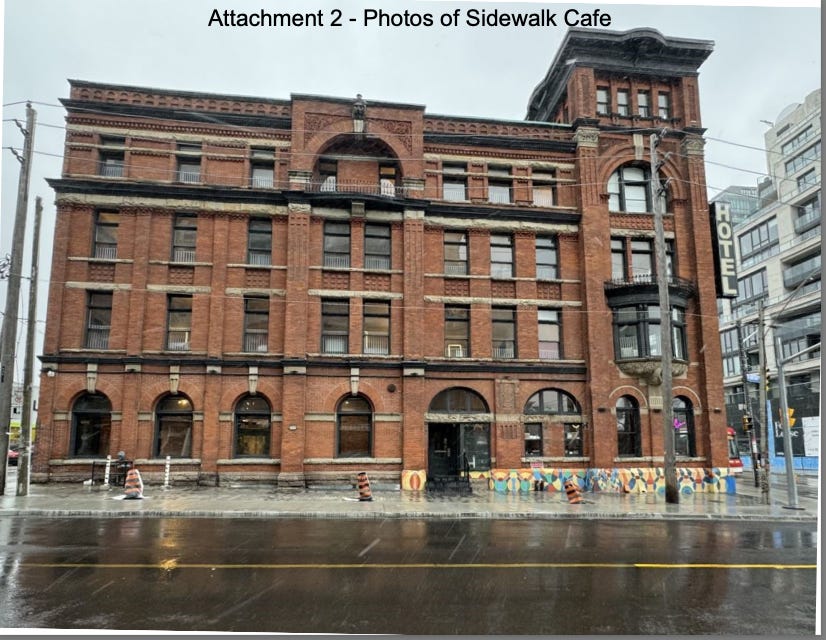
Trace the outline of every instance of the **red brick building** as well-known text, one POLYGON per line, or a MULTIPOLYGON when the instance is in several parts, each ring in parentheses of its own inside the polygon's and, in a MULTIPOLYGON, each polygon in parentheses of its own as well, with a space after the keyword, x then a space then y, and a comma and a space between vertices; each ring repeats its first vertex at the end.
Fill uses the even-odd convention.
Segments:
POLYGON ((460 474, 463 468, 497 486, 522 487, 533 469, 555 487, 564 472, 616 487, 616 470, 656 482, 664 451, 659 366, 659 311, 655 273, 648 136, 665 129, 659 178, 668 182, 665 219, 675 344, 674 387, 678 464, 687 479, 725 477, 727 462, 720 356, 697 75, 713 43, 664 37, 650 28, 623 32, 571 29, 545 77, 531 95, 525 122, 430 114, 421 106, 357 98, 293 95, 288 100, 220 95, 70 81, 64 175, 50 182, 57 194, 57 217, 42 376, 35 480, 87 478, 90 461, 124 450, 151 479, 170 456, 173 475, 206 481, 253 480, 284 486, 351 480, 359 470, 415 490, 429 478, 460 474))

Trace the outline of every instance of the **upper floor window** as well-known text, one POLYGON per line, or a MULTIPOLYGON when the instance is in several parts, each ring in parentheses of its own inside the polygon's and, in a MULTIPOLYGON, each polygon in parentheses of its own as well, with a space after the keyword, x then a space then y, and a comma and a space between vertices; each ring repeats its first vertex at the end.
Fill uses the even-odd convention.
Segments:
MULTIPOLYGON (((650 282, 652 276, 656 274, 655 246, 653 239, 633 238, 623 238, 611 238, 612 280, 618 281, 650 282)), ((673 276, 673 241, 666 240, 666 267, 668 276, 673 276)))
MULTIPOLYGON (((617 359, 649 358, 661 356, 661 315, 659 305, 639 304, 615 308, 613 312, 617 359)), ((685 359, 686 331, 684 309, 674 306, 672 310, 672 347, 673 357, 677 359, 685 359)))
POLYGON ((802 233, 820 225, 821 215, 821 195, 819 191, 814 197, 807 200, 797 207, 797 216, 794 220, 794 228, 797 233, 802 233))
POLYGON ((819 183, 814 168, 797 177, 797 187, 799 191, 805 190, 819 183))
POLYGON ((389 355, 390 337, 390 303, 386 301, 369 301, 365 300, 363 304, 363 354, 389 355))
POLYGON ((732 303, 733 306, 737 306, 751 302, 766 296, 768 292, 767 277, 766 269, 763 269, 738 279, 738 296, 732 303))
POLYGON ((364 265, 365 269, 382 269, 386 270, 391 268, 391 229, 389 225, 366 223, 364 229, 364 265))
POLYGON ((189 351, 191 347, 192 313, 192 295, 169 295, 167 310, 167 335, 166 346, 167 350, 184 351, 189 351))
POLYGON ((488 170, 488 201, 492 203, 501 204, 508 204, 512 201, 511 196, 512 180, 509 168, 490 167, 488 170))
POLYGON ((195 261, 197 232, 197 217, 191 214, 176 214, 174 221, 172 244, 172 262, 186 262, 190 263, 195 261))
POLYGON ((444 272, 448 275, 466 275, 468 272, 468 247, 467 234, 463 232, 456 232, 444 231, 444 272))
POLYGON ((271 265, 272 232, 272 224, 270 220, 266 218, 253 218, 249 219, 248 236, 247 264, 256 265, 271 265))
POLYGON ((252 188, 272 188, 274 183, 274 158, 275 154, 274 149, 260 148, 252 148, 251 151, 250 176, 252 188))
POLYGON ((347 354, 349 347, 349 299, 341 300, 323 300, 321 304, 321 352, 325 354, 347 354))
POLYGON ((650 92, 646 91, 640 91, 637 93, 637 97, 638 115, 641 117, 651 117, 650 92))
POLYGON ((555 237, 541 236, 536 236, 536 278, 544 280, 556 279, 558 276, 558 259, 557 242, 555 237))
POLYGON ((325 222, 324 227, 323 250, 323 266, 335 268, 350 268, 350 225, 346 222, 325 222))
POLYGON ((772 218, 746 232, 738 237, 741 261, 754 255, 779 242, 777 224, 776 218, 772 218))
POLYGON ((201 154, 202 148, 200 144, 181 143, 177 145, 177 181, 184 183, 200 183, 201 177, 201 154))
POLYGON ((443 167, 443 199, 451 201, 463 201, 467 200, 467 188, 466 165, 455 165, 445 164, 443 167))
POLYGON ((244 351, 251 353, 263 353, 268 351, 269 302, 269 298, 254 296, 244 296, 244 351))
POLYGON ((104 350, 109 348, 109 339, 111 323, 113 292, 89 291, 87 301, 87 317, 85 347, 89 349, 97 349, 104 350))
POLYGON ((786 155, 793 152, 800 147, 806 142, 813 137, 814 132, 812 126, 808 126, 793 138, 782 145, 781 150, 782 154, 786 155))
POLYGON ((96 214, 93 257, 97 258, 108 259, 116 259, 117 253, 118 214, 114 212, 110 212, 98 211, 96 214))
POLYGON ((597 115, 608 115, 610 112, 610 90, 606 87, 598 87, 596 97, 596 111, 597 115))
POLYGON ((125 138, 119 137, 103 137, 101 140, 101 148, 99 151, 99 156, 98 171, 99 175, 106 177, 121 177, 124 175, 125 153, 124 148, 125 142, 125 138))
POLYGON ((469 357, 469 345, 470 309, 466 306, 449 306, 445 305, 445 325, 444 329, 445 343, 445 355, 448 357, 469 357))
POLYGON ((491 263, 491 278, 509 278, 513 277, 513 240, 511 236, 506 234, 492 234, 490 238, 491 255, 490 259, 491 263))
MULTIPOLYGON (((616 212, 626 212, 633 213, 653 211, 649 187, 650 173, 648 166, 627 165, 616 170, 611 176, 608 183, 609 205, 609 211, 616 212)), ((659 207, 661 211, 665 211, 666 200, 664 195, 660 195, 659 207)))
POLYGON ((392 165, 381 165, 379 168, 379 189, 380 195, 394 197, 396 194, 397 170, 396 166, 392 165))
POLYGON ((337 162, 332 160, 323 160, 319 162, 319 190, 323 192, 335 192, 337 189, 337 162))
POLYGON ((561 328, 559 311, 544 309, 538 309, 538 338, 539 358, 542 360, 554 360, 562 357, 561 350, 561 328))
POLYGON ((506 307, 494 307, 491 309, 492 325, 492 350, 494 359, 511 359, 516 357, 516 312, 514 308, 506 307))
POLYGON ((797 171, 815 161, 821 157, 821 142, 819 141, 816 143, 785 163, 785 171, 787 176, 797 171))
POLYGON ((658 106, 658 117, 661 119, 666 120, 671 118, 671 113, 670 94, 668 93, 660 92, 657 94, 658 106))
POLYGON ((621 116, 630 116, 629 95, 629 91, 622 89, 617 91, 617 114, 621 116))
POLYGON ((554 191, 555 187, 554 174, 551 172, 533 171, 531 177, 532 181, 533 203, 535 206, 546 207, 554 206, 554 191))

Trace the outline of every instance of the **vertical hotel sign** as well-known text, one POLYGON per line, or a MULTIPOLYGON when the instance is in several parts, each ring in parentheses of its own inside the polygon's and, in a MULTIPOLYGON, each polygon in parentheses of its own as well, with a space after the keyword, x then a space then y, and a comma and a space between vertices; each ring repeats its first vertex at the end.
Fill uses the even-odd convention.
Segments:
POLYGON ((715 281, 718 298, 736 298, 738 294, 738 286, 735 262, 735 252, 733 231, 729 204, 722 202, 713 202, 709 207, 712 230, 712 237, 714 253, 715 273, 715 281))

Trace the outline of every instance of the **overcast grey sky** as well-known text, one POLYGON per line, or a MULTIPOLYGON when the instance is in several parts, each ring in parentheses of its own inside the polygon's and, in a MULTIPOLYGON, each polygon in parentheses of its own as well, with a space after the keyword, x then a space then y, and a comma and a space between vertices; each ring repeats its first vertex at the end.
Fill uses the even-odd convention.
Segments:
MULTIPOLYGON (((38 118, 30 195, 30 213, 39 194, 44 200, 38 318, 44 321, 54 220, 54 196, 43 178, 60 176, 65 110, 52 106, 68 94, 67 78, 165 88, 289 99, 291 92, 330 95, 421 104, 433 113, 521 120, 525 116, 528 98, 552 61, 567 28, 378 27, 346 22, 342 28, 220 28, 207 26, 213 9, 323 12, 328 23, 337 7, 348 17, 360 17, 365 8, 438 14, 462 8, 526 11, 546 7, 559 14, 572 7, 585 14, 596 8, 611 15, 611 30, 652 27, 669 36, 714 40, 715 51, 700 69, 701 111, 707 137, 729 142, 709 141, 706 147, 707 183, 711 194, 731 184, 754 185, 766 169, 765 154, 739 145, 763 147, 764 120, 774 121, 782 110, 820 86, 820 8, 814 1, 802 0, 809 8, 690 6, 484 2, 388 2, 307 0, 303 2, 168 0, 120 2, 112 0, 6 0, 4 18, 3 105, 2 146, 22 148, 22 137, 11 119, 25 120, 25 100, 34 100, 38 118)), ((2 150, 0 256, 10 251, 19 166, 9 150, 2 150)), ((0 302, 5 300, 5 281, 0 283, 0 302)), ((29 273, 29 255, 24 256, 24 274, 29 273)), ((24 326, 17 328, 21 345, 24 326)))

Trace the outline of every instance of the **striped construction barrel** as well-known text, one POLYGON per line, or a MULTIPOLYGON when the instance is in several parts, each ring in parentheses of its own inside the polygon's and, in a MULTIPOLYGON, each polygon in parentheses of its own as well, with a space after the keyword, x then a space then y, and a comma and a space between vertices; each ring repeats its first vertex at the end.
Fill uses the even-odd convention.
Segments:
POLYGON ((368 478, 366 472, 359 472, 357 477, 358 483, 359 497, 359 501, 372 501, 372 495, 370 486, 368 478))
POLYGON ((578 504, 582 502, 581 494, 575 482, 570 479, 564 481, 564 486, 569 503, 574 504, 578 504))

